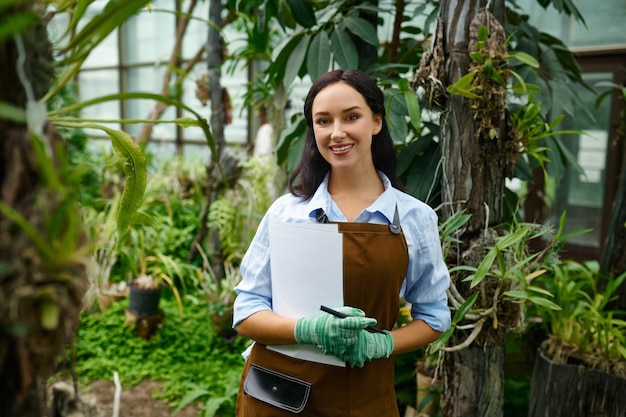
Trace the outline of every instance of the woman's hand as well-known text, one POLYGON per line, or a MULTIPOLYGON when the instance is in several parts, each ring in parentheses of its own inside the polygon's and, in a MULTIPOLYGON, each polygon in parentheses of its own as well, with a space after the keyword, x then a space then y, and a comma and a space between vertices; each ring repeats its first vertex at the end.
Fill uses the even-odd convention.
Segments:
POLYGON ((373 359, 384 358, 388 358, 394 350, 394 341, 393 337, 389 331, 384 331, 384 333, 371 333, 363 329, 359 334, 357 342, 349 347, 347 351, 339 356, 339 358, 349 363, 352 367, 356 366, 363 367, 365 363, 373 359))
POLYGON ((294 337, 299 344, 314 344, 324 353, 328 355, 333 355, 338 357, 348 351, 358 340, 360 335, 365 327, 376 325, 376 319, 365 316, 365 313, 360 309, 352 307, 340 307, 335 310, 348 316, 344 318, 339 318, 327 313, 311 318, 301 318, 297 320, 294 331, 294 337))

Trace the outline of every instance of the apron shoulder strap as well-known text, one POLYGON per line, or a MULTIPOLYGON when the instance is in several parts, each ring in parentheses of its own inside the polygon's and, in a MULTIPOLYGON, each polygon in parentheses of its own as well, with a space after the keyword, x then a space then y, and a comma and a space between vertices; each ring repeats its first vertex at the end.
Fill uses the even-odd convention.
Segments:
POLYGON ((390 223, 389 228, 391 232, 392 233, 396 235, 400 233, 401 229, 400 224, 398 208, 396 203, 395 210, 393 220, 391 224, 390 223))
MULTIPOLYGON (((401 231, 398 208, 396 203, 396 205, 393 220, 389 225, 389 230, 390 228, 391 233, 396 235, 400 233, 401 231)), ((322 208, 318 208, 315 212, 316 220, 319 223, 328 223, 329 221, 328 217, 325 212, 322 208)))

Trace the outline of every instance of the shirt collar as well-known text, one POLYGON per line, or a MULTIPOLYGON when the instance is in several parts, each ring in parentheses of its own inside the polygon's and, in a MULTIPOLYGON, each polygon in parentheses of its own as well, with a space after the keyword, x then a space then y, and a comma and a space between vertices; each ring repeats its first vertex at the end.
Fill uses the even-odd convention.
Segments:
MULTIPOLYGON (((377 171, 383 183, 384 191, 366 210, 371 213, 379 213, 386 217, 390 224, 393 220, 394 213, 397 203, 396 195, 390 181, 387 176, 380 171, 377 171)), ((331 210, 332 198, 328 191, 328 187, 329 173, 327 173, 324 179, 311 199, 306 202, 306 210, 311 218, 315 219, 318 209, 322 209, 326 213, 330 213, 331 210)))

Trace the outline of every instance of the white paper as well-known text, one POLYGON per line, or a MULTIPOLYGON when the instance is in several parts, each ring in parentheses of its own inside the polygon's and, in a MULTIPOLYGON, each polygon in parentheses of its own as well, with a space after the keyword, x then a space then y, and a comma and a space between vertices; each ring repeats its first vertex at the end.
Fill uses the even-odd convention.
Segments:
MULTIPOLYGON (((343 306, 343 251, 342 236, 335 224, 269 223, 270 249, 270 261, 272 277, 272 308, 279 315, 295 318, 321 316, 320 306, 325 305, 332 308, 343 306)), ((268 348, 293 357, 338 366, 346 366, 344 362, 333 356, 326 355, 313 345, 275 345, 268 348)))

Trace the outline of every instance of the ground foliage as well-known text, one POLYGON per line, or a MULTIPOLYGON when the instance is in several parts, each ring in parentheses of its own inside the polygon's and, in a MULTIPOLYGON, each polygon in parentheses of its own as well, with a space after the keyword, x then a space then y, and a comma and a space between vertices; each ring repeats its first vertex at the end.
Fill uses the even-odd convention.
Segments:
MULTIPOLYGON (((229 341, 215 335, 212 329, 206 304, 195 304, 189 301, 185 305, 185 313, 181 316, 178 312, 175 299, 162 299, 160 305, 165 314, 164 324, 150 341, 145 341, 133 333, 133 328, 125 323, 124 311, 128 306, 127 300, 112 303, 106 311, 83 313, 75 345, 75 369, 81 386, 99 379, 112 381, 114 372, 118 372, 122 386, 126 390, 147 379, 163 382, 163 391, 154 393, 155 398, 164 400, 175 408, 188 393, 201 389, 206 390, 218 399, 238 385, 244 362, 240 354, 245 348, 246 340, 237 337, 229 341)), ((225 415, 234 415, 234 396, 230 396, 221 403, 220 410, 225 415)))

